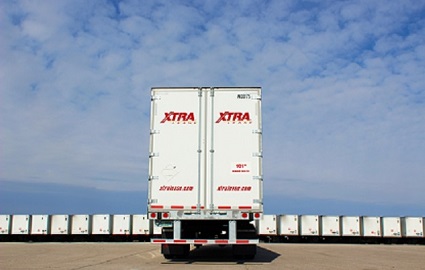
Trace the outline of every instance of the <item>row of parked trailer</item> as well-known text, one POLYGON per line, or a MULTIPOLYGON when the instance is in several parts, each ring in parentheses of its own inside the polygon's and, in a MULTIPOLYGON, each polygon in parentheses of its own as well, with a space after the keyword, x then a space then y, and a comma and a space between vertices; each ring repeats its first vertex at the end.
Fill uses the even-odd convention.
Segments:
POLYGON ((148 235, 160 232, 160 228, 154 228, 153 224, 147 217, 147 215, 114 215, 104 214, 86 215, 82 214, 76 215, 65 215, 59 214, 57 215, 0 215, 0 235, 75 235, 148 235))
POLYGON ((258 225, 257 229, 260 235, 264 235, 273 236, 277 235, 282 236, 310 236, 333 237, 367 237, 410 238, 424 238, 424 217, 386 217, 364 216, 330 216, 308 215, 264 215, 258 225))
MULTIPOLYGON (((269 241, 280 242, 290 239, 312 239, 316 238, 329 239, 351 239, 355 238, 362 239, 366 238, 383 239, 387 238, 396 239, 418 239, 420 243, 425 241, 424 230, 424 217, 383 217, 361 216, 330 216, 308 215, 263 215, 261 219, 254 221, 260 238, 269 241)), ((31 239, 31 236, 78 236, 127 236, 133 240, 137 237, 145 240, 161 234, 162 228, 149 219, 146 214, 125 215, 94 214, 96 215, 0 215, 0 240, 8 240, 7 236, 29 236, 29 238, 19 238, 23 239, 31 239)))

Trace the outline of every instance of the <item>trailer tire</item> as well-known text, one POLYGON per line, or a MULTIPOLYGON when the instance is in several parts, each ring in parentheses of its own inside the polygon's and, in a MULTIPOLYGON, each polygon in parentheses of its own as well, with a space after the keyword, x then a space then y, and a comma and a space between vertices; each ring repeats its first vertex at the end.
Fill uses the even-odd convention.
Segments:
POLYGON ((161 252, 163 255, 165 259, 184 259, 188 257, 190 252, 190 245, 188 244, 162 244, 161 247, 161 252))

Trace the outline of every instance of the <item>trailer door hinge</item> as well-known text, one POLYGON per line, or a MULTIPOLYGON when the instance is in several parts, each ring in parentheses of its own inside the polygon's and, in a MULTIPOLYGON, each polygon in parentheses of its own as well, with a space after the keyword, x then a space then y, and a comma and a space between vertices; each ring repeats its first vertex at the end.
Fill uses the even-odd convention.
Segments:
POLYGON ((158 157, 159 155, 159 153, 155 152, 151 152, 149 155, 149 157, 158 157))
POLYGON ((262 152, 254 152, 253 155, 253 157, 261 157, 262 158, 263 157, 262 152))
POLYGON ((251 99, 254 100, 261 100, 261 96, 252 94, 251 96, 250 94, 251 99))
POLYGON ((253 176, 253 180, 256 180, 263 181, 263 177, 261 176, 253 176))
POLYGON ((161 132, 158 130, 151 130, 150 132, 151 136, 153 134, 158 134, 161 132))
POLYGON ((252 130, 252 133, 255 134, 262 134, 262 130, 260 129, 256 129, 258 130, 252 130))
POLYGON ((160 178, 157 176, 150 176, 149 179, 149 181, 153 180, 157 180, 160 178))
POLYGON ((255 199, 254 198, 253 203, 259 204, 263 204, 263 202, 259 199, 255 199))
POLYGON ((149 202, 151 204, 153 204, 158 203, 158 199, 150 199, 149 202))
POLYGON ((151 98, 152 101, 157 100, 161 100, 161 97, 157 95, 153 96, 151 98))

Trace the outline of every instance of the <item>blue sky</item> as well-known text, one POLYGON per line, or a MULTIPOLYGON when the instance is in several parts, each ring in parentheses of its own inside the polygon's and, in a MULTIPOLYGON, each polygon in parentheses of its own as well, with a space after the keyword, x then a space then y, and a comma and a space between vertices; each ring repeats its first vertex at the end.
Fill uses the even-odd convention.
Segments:
POLYGON ((0 213, 146 213, 150 88, 154 86, 261 86, 263 90, 265 212, 278 214, 309 214, 425 216, 425 12, 425 2, 421 1, 55 1, 3 1, 0 7, 0 213))

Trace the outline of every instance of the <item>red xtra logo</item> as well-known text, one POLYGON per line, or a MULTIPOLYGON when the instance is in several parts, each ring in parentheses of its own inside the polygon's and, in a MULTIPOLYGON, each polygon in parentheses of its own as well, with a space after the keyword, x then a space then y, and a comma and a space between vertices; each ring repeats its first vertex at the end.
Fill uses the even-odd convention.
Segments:
POLYGON ((181 123, 179 122, 186 123, 195 123, 195 117, 193 112, 188 113, 184 112, 178 112, 170 111, 172 112, 167 112, 166 111, 165 116, 160 123, 170 122, 174 122, 181 123))
POLYGON ((220 112, 220 116, 218 120, 214 123, 226 122, 231 123, 229 122, 236 123, 251 123, 251 121, 249 112, 241 113, 243 112, 232 112, 226 111, 224 112, 220 112))

